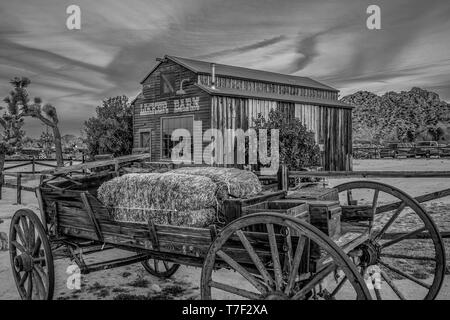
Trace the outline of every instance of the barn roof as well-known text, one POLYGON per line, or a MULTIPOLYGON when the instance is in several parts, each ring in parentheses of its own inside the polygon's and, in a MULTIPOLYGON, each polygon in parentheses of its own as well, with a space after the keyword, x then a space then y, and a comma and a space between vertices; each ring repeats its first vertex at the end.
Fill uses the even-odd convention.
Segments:
MULTIPOLYGON (((333 91, 337 92, 339 90, 307 77, 303 77, 271 72, 234 66, 215 63, 216 67, 216 75, 255 80, 267 82, 306 87, 333 91)), ((180 57, 166 55, 165 58, 177 63, 194 72, 200 74, 211 74, 211 62, 203 61, 180 57)), ((154 70, 159 66, 160 62, 151 70, 141 82, 142 84, 154 70)))
POLYGON ((331 107, 344 108, 353 109, 352 105, 344 103, 338 100, 334 100, 317 98, 313 98, 301 96, 288 95, 284 94, 278 94, 235 89, 229 88, 217 88, 213 89, 207 86, 199 84, 194 84, 199 88, 204 91, 212 95, 235 97, 249 98, 260 99, 265 99, 269 100, 291 102, 301 104, 307 104, 324 106, 331 107))

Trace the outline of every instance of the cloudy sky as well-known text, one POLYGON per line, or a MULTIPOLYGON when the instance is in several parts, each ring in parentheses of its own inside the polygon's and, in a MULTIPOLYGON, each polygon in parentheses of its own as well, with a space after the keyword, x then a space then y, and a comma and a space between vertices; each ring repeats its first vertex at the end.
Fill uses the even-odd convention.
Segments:
MULTIPOLYGON (((125 0, 70 0, 15 0, 0 2, 0 94, 5 97, 10 88, 7 80, 15 76, 29 76, 33 82, 29 90, 31 96, 38 96, 57 107, 63 133, 80 134, 83 121, 94 114, 95 108, 104 97, 125 94, 132 98, 139 92, 139 82, 154 64, 156 58, 167 54, 204 59, 223 63, 311 77, 340 89, 342 96, 362 89, 380 93, 387 91, 409 90, 413 85, 436 91, 445 100, 450 101, 450 2, 446 0, 369 0, 275 0, 125 0), (81 7, 81 30, 67 30, 66 25, 66 8, 73 4, 81 7), (367 8, 371 3, 381 6, 381 30, 366 29, 367 8)), ((43 128, 38 121, 29 121, 26 128, 29 135, 39 135, 43 128)))

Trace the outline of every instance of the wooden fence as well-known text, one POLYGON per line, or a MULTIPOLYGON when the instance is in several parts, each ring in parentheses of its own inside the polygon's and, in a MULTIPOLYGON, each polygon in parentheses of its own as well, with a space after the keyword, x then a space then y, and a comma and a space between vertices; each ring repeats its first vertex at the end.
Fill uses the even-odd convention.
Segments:
MULTIPOLYGON (((18 163, 19 164, 9 165, 11 166, 5 165, 4 170, 0 175, 0 201, 2 197, 3 188, 11 188, 16 190, 16 204, 22 204, 22 191, 35 192, 35 187, 31 187, 23 185, 23 177, 30 175, 34 176, 37 175, 42 179, 42 174, 48 173, 50 170, 36 170, 36 166, 40 166, 52 168, 52 170, 56 169, 58 165, 54 164, 46 163, 47 162, 56 162, 56 159, 37 159, 33 158, 31 159, 9 159, 5 160, 5 163, 12 162, 18 163), (24 167, 26 166, 31 166, 31 170, 27 171, 15 172, 7 172, 10 170, 24 167), (4 177, 15 177, 15 184, 10 181, 6 181, 4 177)), ((72 167, 74 159, 68 158, 70 159, 64 159, 65 163, 72 167)), ((84 156, 82 161, 84 164, 84 156)))

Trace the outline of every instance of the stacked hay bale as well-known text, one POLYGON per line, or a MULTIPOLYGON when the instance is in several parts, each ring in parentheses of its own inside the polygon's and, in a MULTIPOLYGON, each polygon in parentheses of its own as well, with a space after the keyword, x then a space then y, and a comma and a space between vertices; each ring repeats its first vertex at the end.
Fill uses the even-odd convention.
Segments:
POLYGON ((226 213, 223 208, 223 201, 230 198, 248 198, 258 195, 262 190, 262 186, 257 176, 252 172, 246 170, 242 170, 234 168, 214 167, 185 167, 171 171, 177 173, 190 175, 207 177, 217 184, 218 188, 216 193, 217 197, 217 219, 216 224, 223 225, 230 220, 226 217, 226 213))
POLYGON ((105 206, 110 207, 111 219, 122 221, 145 222, 151 219, 158 224, 168 224, 181 226, 202 227, 212 224, 215 220, 217 203, 215 193, 217 186, 212 180, 207 177, 170 173, 127 174, 103 183, 98 190, 98 198, 105 206))
POLYGON ((239 198, 248 198, 259 194, 262 190, 261 184, 257 176, 250 171, 233 168, 213 167, 185 167, 171 171, 179 174, 183 174, 207 177, 217 184, 220 190, 220 194, 225 196, 226 198, 230 197, 239 198))
POLYGON ((257 176, 251 172, 232 168, 202 167, 186 167, 163 173, 149 173, 127 174, 104 183, 98 190, 98 197, 110 210, 113 219, 123 221, 146 222, 152 218, 154 223, 196 227, 204 227, 213 223, 218 224, 224 221, 222 206, 223 201, 231 197, 238 198, 248 198, 256 195, 262 191, 262 186, 257 176))

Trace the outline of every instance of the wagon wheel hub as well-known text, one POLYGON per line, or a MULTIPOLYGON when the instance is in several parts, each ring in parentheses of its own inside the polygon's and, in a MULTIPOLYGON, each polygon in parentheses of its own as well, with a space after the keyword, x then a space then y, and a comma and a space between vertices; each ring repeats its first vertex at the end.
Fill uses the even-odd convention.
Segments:
POLYGON ((365 266, 369 266, 377 264, 379 260, 381 252, 381 250, 380 245, 373 241, 368 241, 360 246, 359 248, 362 252, 360 259, 360 264, 365 266))
POLYGON ((19 255, 14 258, 14 265, 19 272, 24 271, 26 271, 27 272, 32 270, 33 266, 33 260, 32 258, 29 254, 25 253, 24 253, 19 255))

